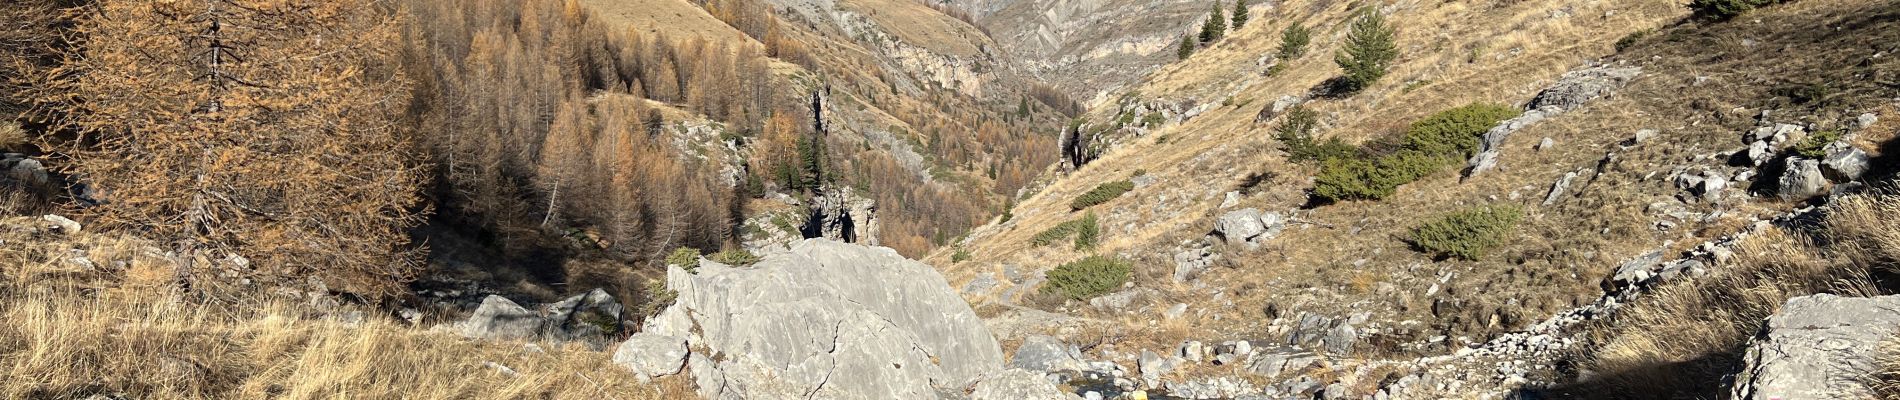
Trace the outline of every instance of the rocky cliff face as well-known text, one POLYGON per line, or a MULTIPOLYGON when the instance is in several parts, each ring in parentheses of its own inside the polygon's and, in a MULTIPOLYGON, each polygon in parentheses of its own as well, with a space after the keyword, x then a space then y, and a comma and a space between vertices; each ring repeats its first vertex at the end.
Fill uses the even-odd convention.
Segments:
MULTIPOLYGON (((968 5, 995 40, 1026 72, 1062 89, 1078 100, 1086 102, 1134 82, 1160 66, 1175 59, 1175 46, 1183 36, 1197 30, 1203 18, 1210 10, 1210 3, 1201 1, 1059 0, 975 0, 968 5)), ((1231 7, 1231 2, 1223 2, 1223 7, 1231 7)))

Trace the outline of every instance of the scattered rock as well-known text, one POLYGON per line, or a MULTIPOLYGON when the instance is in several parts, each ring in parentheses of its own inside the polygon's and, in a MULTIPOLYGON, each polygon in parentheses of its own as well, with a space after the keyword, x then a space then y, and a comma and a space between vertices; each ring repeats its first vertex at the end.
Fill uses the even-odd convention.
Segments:
POLYGON ((1561 110, 1573 110, 1590 101, 1610 94, 1640 74, 1641 67, 1615 67, 1603 66, 1567 72, 1554 84, 1541 92, 1529 102, 1526 108, 1537 109, 1549 106, 1554 106, 1561 110))
POLYGON ((1016 351, 1009 364, 1011 368, 1048 373, 1053 372, 1076 372, 1088 370, 1088 365, 1077 348, 1056 338, 1044 335, 1033 335, 1026 338, 1016 351))
POLYGON ((1623 262, 1618 268, 1612 279, 1619 287, 1629 287, 1645 282, 1654 276, 1656 269, 1660 266, 1663 256, 1663 250, 1656 250, 1623 262))
POLYGON ((1750 143, 1745 153, 1745 160, 1752 166, 1760 166, 1765 164, 1772 160, 1775 154, 1773 150, 1767 141, 1757 141, 1750 143))
POLYGON ((1864 151, 1845 142, 1837 142, 1827 147, 1827 154, 1821 161, 1822 171, 1826 177, 1837 182, 1846 182, 1859 180, 1868 170, 1870 158, 1864 151))
POLYGON ((1311 352, 1288 348, 1262 349, 1247 367, 1247 372, 1270 378, 1276 377, 1285 373, 1296 373, 1316 364, 1320 361, 1320 357, 1311 352))
POLYGON ((1041 374, 1020 369, 1007 369, 984 375, 971 389, 969 400, 1061 400, 1080 399, 1081 397, 1071 393, 1065 393, 1052 382, 1041 374))
POLYGON ((1175 283, 1183 283, 1191 281, 1212 264, 1216 255, 1210 253, 1207 248, 1195 248, 1176 253, 1173 257, 1176 267, 1172 276, 1175 283))
POLYGON ((79 233, 82 229, 81 224, 68 218, 58 215, 48 214, 40 217, 45 224, 48 231, 63 235, 69 235, 79 233))
POLYGON ((527 309, 504 297, 495 295, 488 295, 467 321, 462 322, 461 333, 464 337, 493 340, 529 340, 537 337, 546 320, 536 313, 527 309))
POLYGON ((1783 200, 1803 200, 1826 193, 1828 181, 1821 170, 1819 161, 1796 157, 1789 157, 1786 161, 1786 166, 1782 176, 1778 180, 1779 185, 1777 193, 1783 200))
POLYGON ((1555 147, 1555 141, 1549 137, 1545 137, 1535 146, 1535 150, 1542 152, 1550 150, 1555 147))
POLYGON ((1652 129, 1643 129, 1637 131, 1627 142, 1628 145, 1633 145, 1643 143, 1651 140, 1658 136, 1659 136, 1659 131, 1652 129))
POLYGON ((1900 295, 1869 298, 1846 298, 1824 293, 1789 299, 1779 312, 1769 318, 1763 331, 1750 345, 1744 357, 1745 367, 1736 378, 1732 398, 1748 400, 1788 399, 1873 398, 1861 381, 1875 369, 1875 357, 1882 341, 1892 336, 1894 327, 1900 325, 1900 295))
POLYGON ((1549 205, 1556 203, 1567 190, 1573 180, 1579 175, 1577 171, 1567 172, 1567 173, 1553 184, 1548 192, 1546 197, 1542 204, 1549 205))
POLYGON ((1863 113, 1856 118, 1856 127, 1859 129, 1866 129, 1871 127, 1879 120, 1875 113, 1863 113))
POLYGON ((623 306, 611 295, 602 289, 596 288, 584 294, 573 296, 549 306, 544 332, 550 339, 565 341, 587 341, 604 343, 608 338, 620 331, 623 306))
POLYGON ((1728 179, 1724 174, 1711 170, 1698 173, 1683 173, 1677 176, 1675 180, 1677 187, 1688 192, 1693 198, 1707 201, 1716 199, 1722 190, 1728 187, 1728 179))
POLYGON ((1205 349, 1203 343, 1199 341, 1190 340, 1182 343, 1177 349, 1178 355, 1189 361, 1198 362, 1203 360, 1205 349))
POLYGON ((689 353, 686 341, 680 338, 652 333, 642 332, 634 334, 619 346, 613 355, 614 363, 630 369, 642 379, 647 379, 679 373, 685 365, 689 353))
POLYGON ((1215 234, 1219 235, 1231 245, 1245 245, 1248 249, 1256 248, 1263 242, 1276 236, 1285 228, 1286 222, 1284 217, 1276 212, 1263 212, 1255 207, 1227 212, 1216 221, 1215 234))

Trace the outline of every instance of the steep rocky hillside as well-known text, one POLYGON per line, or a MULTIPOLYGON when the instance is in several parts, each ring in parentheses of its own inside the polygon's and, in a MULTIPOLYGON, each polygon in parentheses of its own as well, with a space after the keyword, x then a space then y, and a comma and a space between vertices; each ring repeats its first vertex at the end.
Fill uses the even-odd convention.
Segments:
MULTIPOLYGON (((1116 362, 1131 371, 1174 370, 1170 392, 1231 395, 1260 387, 1319 389, 1336 380, 1351 398, 1371 393, 1412 368, 1375 361, 1457 353, 1514 331, 1554 325, 1545 319, 1593 304, 1653 275, 1678 276, 1676 259, 1704 260, 1714 248, 1703 244, 1777 217, 1816 195, 1860 187, 1859 170, 1850 177, 1787 159, 1793 148, 1809 145, 1812 158, 1872 156, 1875 171, 1887 169, 1880 153, 1894 135, 1896 65, 1893 5, 1884 1, 1802 2, 1770 7, 1727 21, 1692 20, 1686 8, 1667 2, 1396 2, 1377 7, 1397 32, 1398 59, 1385 77, 1356 95, 1329 94, 1327 81, 1341 74, 1330 57, 1346 38, 1352 3, 1281 2, 1248 25, 1180 63, 1168 64, 1091 111, 1070 134, 1084 151, 1018 203, 1009 216, 930 256, 1006 342, 1051 335, 1089 350, 1088 359, 1116 362), (1294 104, 1318 114, 1316 135, 1386 153, 1415 121, 1472 103, 1502 104, 1526 115, 1499 123, 1494 157, 1437 169, 1380 200, 1323 201, 1311 193, 1321 166, 1290 161, 1275 133, 1294 104), (1417 228, 1444 216, 1483 207, 1502 207, 1522 214, 1498 247, 1473 260, 1423 251, 1417 228), (1133 278, 1127 285, 1086 301, 1066 300, 1045 291, 1053 267, 1094 254, 1129 260, 1133 278), (1211 355, 1232 353, 1234 340, 1272 343, 1279 365, 1202 361, 1201 342, 1211 355), (1099 239, 1091 250, 1038 240, 1084 218, 1098 221, 1099 239), (1280 30, 1296 21, 1313 30, 1313 48, 1299 59, 1275 59, 1280 30), (1132 190, 1097 203, 1076 200, 1119 180, 1132 190), (1288 357, 1327 365, 1307 375, 1284 365, 1288 357), (1188 358, 1179 370, 1148 351, 1188 358)), ((1497 393, 1553 376, 1496 367, 1463 383, 1497 393)), ((1464 393, 1455 387, 1413 394, 1426 397, 1464 393)))
MULTIPOLYGON (((1093 102, 1136 82, 1156 68, 1174 60, 1176 47, 1185 35, 1195 34, 1212 8, 1212 3, 1200 1, 1027 0, 974 0, 946 2, 971 12, 1021 70, 1082 100, 1093 102)), ((1261 5, 1254 9, 1271 10, 1274 5, 1261 5)), ((1223 9, 1231 9, 1232 2, 1222 2, 1223 9)))

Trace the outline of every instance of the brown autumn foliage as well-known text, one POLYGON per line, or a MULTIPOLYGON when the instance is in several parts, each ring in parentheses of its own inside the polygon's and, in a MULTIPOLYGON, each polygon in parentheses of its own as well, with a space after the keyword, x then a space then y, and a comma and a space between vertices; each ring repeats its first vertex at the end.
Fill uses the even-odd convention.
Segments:
POLYGON ((441 181, 434 193, 446 220, 480 229, 511 257, 531 257, 559 244, 576 229, 599 233, 602 246, 618 257, 637 262, 657 260, 678 246, 719 249, 732 237, 733 184, 717 176, 717 167, 680 154, 672 146, 666 118, 659 108, 668 106, 701 113, 741 130, 756 129, 773 103, 774 81, 757 46, 735 48, 694 38, 678 42, 664 36, 645 38, 628 28, 604 26, 573 1, 413 0, 406 7, 414 18, 403 63, 421 80, 408 113, 440 169, 441 181))
POLYGON ((83 177, 100 191, 105 204, 81 210, 94 224, 137 231, 191 258, 214 259, 237 254, 252 259, 251 270, 221 270, 215 278, 200 265, 181 268, 175 279, 187 283, 209 283, 236 275, 258 280, 302 283, 304 278, 317 278, 336 289, 372 296, 394 293, 417 269, 406 230, 419 221, 419 184, 424 175, 397 114, 406 106, 406 78, 393 63, 400 22, 375 0, 238 0, 211 2, 112 0, 79 9, 73 32, 83 45, 51 67, 30 70, 36 80, 26 93, 53 127, 73 134, 44 143, 64 159, 57 164, 64 172, 83 177))

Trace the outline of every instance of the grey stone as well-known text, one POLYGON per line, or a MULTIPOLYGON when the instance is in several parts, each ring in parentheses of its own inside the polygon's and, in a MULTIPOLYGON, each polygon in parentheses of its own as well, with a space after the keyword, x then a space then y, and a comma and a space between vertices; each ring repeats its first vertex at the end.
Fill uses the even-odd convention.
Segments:
POLYGON ((8 171, 10 177, 16 181, 31 185, 43 185, 50 182, 49 174, 42 162, 37 159, 29 158, 24 158, 14 161, 12 166, 8 171))
POLYGON ((689 354, 686 339, 653 333, 641 332, 632 335, 618 347, 613 355, 613 363, 630 369, 643 379, 647 379, 679 373, 685 365, 689 354))
POLYGON ((1342 355, 1349 354, 1357 342, 1359 332, 1351 323, 1340 323, 1328 330, 1322 341, 1326 350, 1331 354, 1336 355, 1342 355))
POLYGON ((1555 145, 1555 140, 1549 137, 1545 137, 1535 146, 1535 150, 1540 151, 1544 151, 1551 150, 1555 145))
POLYGON ((1656 250, 1623 262, 1618 268, 1612 279, 1619 287, 1628 287, 1647 281, 1652 277, 1662 261, 1663 255, 1663 250, 1656 250))
POLYGON ((980 275, 964 285, 960 290, 961 293, 971 296, 977 296, 986 295, 992 292, 1000 284, 991 274, 985 273, 980 275))
POLYGON ((1061 400, 1080 399, 1077 395, 1064 392, 1052 382, 1039 373, 1018 369, 1007 369, 986 374, 971 388, 969 400, 1061 400))
POLYGON ((1177 303, 1164 312, 1164 317, 1169 320, 1175 319, 1180 317, 1186 313, 1188 306, 1184 303, 1177 303))
POLYGON ((1869 298, 1850 298, 1824 294, 1789 299, 1778 313, 1768 318, 1767 325, 1749 346, 1743 359, 1745 367, 1735 379, 1731 398, 1745 400, 1874 398, 1861 381, 1877 368, 1875 359, 1881 342, 1893 336, 1894 327, 1900 326, 1900 295, 1869 298))
POLYGON ((1547 205, 1555 204, 1565 193, 1573 180, 1578 176, 1578 172, 1572 171, 1567 173, 1553 184, 1542 204, 1547 205))
POLYGON ((1515 132, 1538 122, 1548 117, 1563 113, 1562 109, 1555 106, 1540 108, 1533 108, 1516 117, 1503 121, 1489 129, 1481 138, 1480 145, 1480 151, 1469 160, 1465 173, 1467 177, 1476 175, 1495 168, 1500 157, 1500 152, 1504 141, 1515 132))
POLYGON ((891 249, 854 245, 826 239, 808 239, 793 244, 787 252, 769 254, 751 267, 735 268, 704 260, 694 274, 674 267, 667 272, 667 287, 677 292, 676 303, 648 321, 645 332, 685 338, 723 359, 688 362, 702 398, 925 398, 934 396, 937 388, 966 388, 982 375, 1002 369, 1003 353, 981 320, 932 267, 904 258, 891 249))
POLYGON ((1640 144, 1651 140, 1658 136, 1659 136, 1659 131, 1652 129, 1643 129, 1637 131, 1629 141, 1630 144, 1640 144))
POLYGON ((1778 180, 1779 185, 1777 193, 1783 200, 1802 200, 1826 193, 1828 181, 1822 172, 1819 161, 1795 157, 1789 157, 1786 162, 1784 172, 1778 180))
POLYGON ((1822 171, 1826 177, 1838 182, 1845 182, 1858 180, 1868 171, 1870 159, 1867 153, 1845 142, 1837 142, 1828 146, 1828 152, 1821 162, 1822 171))
POLYGON ((1772 160, 1774 156, 1774 151, 1767 141, 1755 141, 1750 144, 1744 156, 1751 166, 1760 166, 1765 164, 1772 160))
POLYGON ((1261 221, 1261 211, 1252 207, 1228 212, 1222 215, 1216 222, 1216 232, 1222 236, 1229 244, 1237 245, 1250 243, 1251 239, 1266 232, 1267 228, 1261 221))
POLYGON ((40 216, 47 229, 58 234, 67 235, 76 234, 82 230, 82 224, 60 215, 49 214, 40 216))
POLYGON ((1195 248, 1176 253, 1173 257, 1176 267, 1172 276, 1174 282, 1179 283, 1188 282, 1197 277, 1200 273, 1211 265, 1213 255, 1205 248, 1195 248))
POLYGON ((1241 197, 1239 191, 1229 191, 1225 193, 1224 198, 1219 208, 1224 209, 1238 205, 1241 197))
POLYGON ((1285 373, 1301 371, 1317 363, 1320 359, 1315 353, 1289 348, 1275 348, 1271 349, 1262 349, 1246 367, 1246 372, 1270 378, 1276 377, 1285 373))
POLYGON ((544 329, 544 335, 553 340, 603 342, 620 331, 623 306, 611 295, 602 289, 596 288, 584 294, 573 296, 549 306, 544 329))
POLYGON ((1039 372, 1078 372, 1090 369, 1077 348, 1056 338, 1044 335, 1033 335, 1026 338, 1016 351, 1010 362, 1008 367, 1039 372))
POLYGON ((544 318, 506 298, 489 294, 467 320, 461 323, 461 333, 464 337, 494 340, 528 340, 537 338, 545 322, 544 318))
POLYGON ((1676 177, 1676 183, 1678 187, 1698 199, 1707 200, 1712 200, 1718 197, 1723 189, 1727 188, 1728 181, 1726 176, 1716 171, 1704 171, 1696 173, 1684 173, 1676 177))
POLYGON ((1203 356, 1205 351, 1203 343, 1199 341, 1189 340, 1181 344, 1177 351, 1178 355, 1189 361, 1199 362, 1203 360, 1203 356))
POLYGON ((812 198, 808 204, 809 217, 805 225, 800 230, 804 238, 826 238, 851 243, 860 243, 873 246, 877 245, 879 225, 876 215, 877 209, 875 201, 858 195, 850 185, 826 185, 819 190, 821 194, 812 198))
POLYGON ((1872 113, 1863 113, 1856 118, 1856 126, 1860 129, 1866 129, 1872 127, 1878 120, 1877 115, 1872 113))
POLYGON ((1131 182, 1135 188, 1145 188, 1157 182, 1158 178, 1151 174, 1145 174, 1131 178, 1131 182))
POLYGON ((1642 68, 1634 67, 1612 67, 1604 66, 1572 71, 1564 74, 1556 83, 1542 91, 1530 101, 1526 108, 1536 109, 1552 105, 1562 110, 1573 110, 1590 101, 1610 94, 1640 74, 1642 68))

